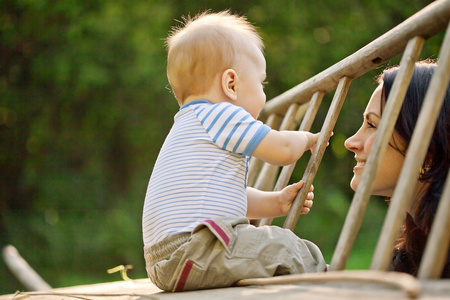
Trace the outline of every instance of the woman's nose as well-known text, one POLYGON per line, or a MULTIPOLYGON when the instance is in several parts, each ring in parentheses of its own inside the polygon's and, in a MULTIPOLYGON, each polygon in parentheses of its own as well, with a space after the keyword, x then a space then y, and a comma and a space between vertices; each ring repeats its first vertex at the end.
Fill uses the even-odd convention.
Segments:
POLYGON ((358 140, 357 137, 357 133, 345 140, 344 145, 348 150, 353 152, 357 151, 361 149, 361 144, 358 140))

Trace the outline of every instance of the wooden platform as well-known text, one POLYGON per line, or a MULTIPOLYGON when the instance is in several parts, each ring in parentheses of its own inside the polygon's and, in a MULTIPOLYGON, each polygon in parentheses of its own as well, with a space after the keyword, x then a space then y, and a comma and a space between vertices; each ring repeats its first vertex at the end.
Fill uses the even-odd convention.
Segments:
MULTIPOLYGON (((242 287, 235 287, 176 293, 167 293, 160 290, 147 279, 115 282, 54 289, 48 292, 25 292, 14 295, 6 295, 0 296, 0 300, 19 299, 30 299, 34 300, 49 299, 114 299, 123 300, 138 299, 142 300, 151 299, 173 300, 190 299, 200 300, 205 299, 256 299, 260 300, 269 299, 280 299, 284 300, 297 299, 325 300, 330 299, 361 299, 368 300, 391 299, 395 300, 412 299, 404 290, 386 284, 374 283, 348 282, 306 283, 298 283, 263 285, 254 285, 242 287)), ((416 299, 427 300, 450 299, 450 280, 435 280, 433 281, 418 281, 420 292, 416 299)))

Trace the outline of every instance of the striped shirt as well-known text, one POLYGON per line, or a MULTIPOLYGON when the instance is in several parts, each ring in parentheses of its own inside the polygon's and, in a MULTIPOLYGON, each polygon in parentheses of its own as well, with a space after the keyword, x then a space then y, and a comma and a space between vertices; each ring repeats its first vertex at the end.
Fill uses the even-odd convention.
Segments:
POLYGON ((205 220, 225 216, 245 216, 247 208, 246 188, 247 168, 248 159, 264 136, 269 132, 270 128, 254 118, 242 108, 225 102, 213 104, 205 100, 195 100, 182 106, 174 118, 174 124, 161 149, 151 175, 146 195, 143 213, 143 237, 145 247, 150 246, 173 234, 192 231, 196 225, 205 220))

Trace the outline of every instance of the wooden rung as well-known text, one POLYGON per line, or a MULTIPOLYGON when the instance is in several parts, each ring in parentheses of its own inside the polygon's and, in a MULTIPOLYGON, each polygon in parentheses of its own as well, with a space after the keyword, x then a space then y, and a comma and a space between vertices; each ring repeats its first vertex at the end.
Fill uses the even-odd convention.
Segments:
MULTIPOLYGON (((267 163, 263 163, 260 171, 259 171, 255 181, 252 186, 260 190, 265 190, 267 191, 272 190, 276 180, 276 176, 278 173, 279 166, 273 165, 267 163)), ((279 128, 279 130, 290 130, 295 129, 296 123, 295 118, 300 105, 296 104, 292 104, 289 108, 287 113, 283 119, 279 128)), ((273 127, 269 125, 272 129, 273 127)))
MULTIPOLYGON (((302 122, 300 125, 299 130, 304 131, 310 130, 310 129, 315 118, 323 98, 324 93, 319 91, 314 94, 309 103, 302 105, 299 109, 295 120, 299 120, 302 116, 303 118, 302 122), (302 111, 302 109, 307 104, 307 109, 304 116, 299 115, 302 111)), ((283 189, 288 183, 294 169, 297 163, 295 162, 287 166, 283 167, 279 176, 277 182, 275 186, 274 191, 278 191, 283 189)), ((267 218, 260 221, 260 226, 267 225, 271 225, 273 218, 267 218)))
POLYGON ((264 163, 260 172, 260 174, 257 179, 256 182, 253 187, 254 187, 260 190, 267 191, 272 191, 276 181, 276 177, 278 173, 279 166, 273 165, 266 163, 264 163))
MULTIPOLYGON (((252 186, 260 190, 272 191, 275 184, 277 175, 280 167, 276 165, 265 163, 264 162, 254 184, 252 186)), ((278 130, 294 130, 298 123, 298 121, 296 118, 300 109, 299 105, 294 103, 289 108, 278 130)), ((253 220, 252 224, 256 226, 260 226, 261 220, 253 220)))
MULTIPOLYGON (((278 173, 280 167, 278 166, 267 163, 264 163, 259 175, 254 186, 256 189, 272 191, 276 181, 276 177, 278 173)), ((299 122, 296 118, 302 115, 300 114, 303 109, 299 105, 294 103, 289 108, 278 130, 295 130, 299 122)))
POLYGON ((408 85, 414 69, 414 64, 419 54, 423 44, 423 38, 414 38, 408 43, 400 65, 400 68, 395 80, 388 100, 373 144, 360 182, 355 193, 337 244, 330 266, 332 270, 343 270, 346 264, 363 219, 365 212, 371 193, 374 179, 377 173, 395 125, 406 91, 408 85))
POLYGON ((2 251, 2 255, 6 265, 19 281, 22 284, 29 290, 34 291, 46 291, 51 289, 51 286, 47 282, 43 280, 40 276, 22 257, 14 246, 10 245, 6 245, 2 251))
MULTIPOLYGON (((418 275, 419 279, 434 279, 440 277, 443 269, 450 241, 450 231, 447 229, 450 228, 450 170, 447 177, 445 186, 430 233, 419 270, 418 275)), ((446 37, 444 41, 440 56, 440 65, 445 65, 436 71, 438 77, 444 80, 445 77, 449 78, 449 74, 440 74, 450 72, 449 61, 449 52, 450 54, 448 36, 450 33, 450 24, 447 29, 446 37)), ((445 93, 445 84, 441 91, 445 93)), ((430 83, 430 92, 432 88, 430 83)), ((437 89, 433 87, 433 91, 437 89)), ((440 97, 438 94, 436 97, 440 97)))
POLYGON ((427 243, 420 266, 418 274, 418 279, 437 279, 441 276, 445 263, 447 257, 450 244, 450 187, 450 170, 447 176, 447 178, 445 187, 439 203, 436 215, 428 239, 427 243))
MULTIPOLYGON (((309 131, 313 123, 317 113, 323 99, 324 93, 322 92, 315 92, 311 100, 305 115, 299 129, 301 131, 309 131)), ((296 163, 283 167, 276 185, 274 190, 277 191, 281 190, 287 185, 295 167, 296 163)))
POLYGON ((299 109, 298 109, 294 119, 295 125, 294 129, 295 128, 299 128, 299 130, 303 130, 299 127, 301 127, 301 123, 305 116, 309 108, 310 104, 310 102, 300 105, 299 109))
POLYGON ((330 107, 323 125, 321 131, 319 138, 305 171, 302 179, 305 185, 300 190, 292 205, 291 209, 286 218, 283 227, 292 230, 294 230, 309 189, 312 183, 323 156, 326 147, 343 104, 351 81, 349 77, 344 76, 340 79, 330 107))
POLYGON ((317 113, 322 101, 324 94, 323 92, 319 91, 318 91, 314 93, 312 97, 309 105, 299 129, 299 130, 304 131, 308 131, 310 130, 315 119, 317 113))
POLYGON ((413 191, 412 187, 416 184, 419 170, 424 161, 437 119, 441 109, 450 79, 450 23, 439 55, 440 60, 439 64, 430 82, 408 149, 396 188, 393 195, 375 252, 371 267, 371 269, 380 270, 387 270, 392 256, 392 251, 407 210, 412 205, 413 191))
POLYGON ((247 181, 247 185, 250 186, 254 186, 255 183, 259 173, 261 170, 264 163, 262 160, 258 159, 255 157, 251 157, 249 161, 249 168, 248 166, 249 172, 247 181))
MULTIPOLYGON (((264 164, 264 161, 260 160, 255 157, 251 157, 250 161, 249 162, 249 172, 247 181, 247 185, 252 187, 254 186, 259 175, 264 164)), ((279 128, 280 125, 282 121, 282 116, 281 116, 277 114, 271 114, 267 119, 266 123, 269 127, 274 128, 279 128)))
POLYGON ((290 105, 286 114, 280 126, 279 130, 295 130, 298 126, 298 122, 296 119, 300 106, 295 103, 290 105))

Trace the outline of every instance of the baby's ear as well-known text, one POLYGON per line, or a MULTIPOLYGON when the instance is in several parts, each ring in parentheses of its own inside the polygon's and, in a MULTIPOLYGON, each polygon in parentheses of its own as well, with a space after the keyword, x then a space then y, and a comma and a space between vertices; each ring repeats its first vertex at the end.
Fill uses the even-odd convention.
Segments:
POLYGON ((238 77, 236 72, 232 69, 228 69, 223 72, 221 82, 221 86, 224 93, 230 100, 235 101, 237 100, 237 87, 238 77))

